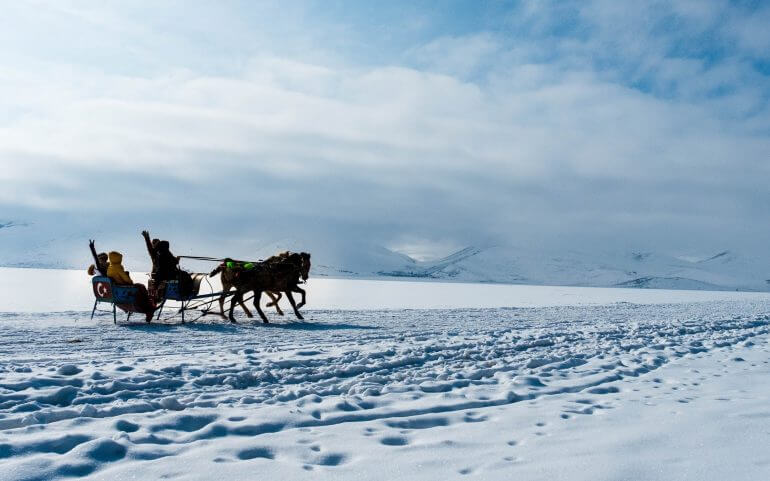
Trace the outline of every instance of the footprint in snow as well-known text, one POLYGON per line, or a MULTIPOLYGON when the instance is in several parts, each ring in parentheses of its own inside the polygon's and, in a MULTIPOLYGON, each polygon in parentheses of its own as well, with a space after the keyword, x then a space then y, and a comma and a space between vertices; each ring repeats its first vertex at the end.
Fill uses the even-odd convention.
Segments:
POLYGON ((313 459, 310 463, 311 464, 322 466, 328 466, 332 467, 341 465, 345 463, 350 458, 346 455, 341 453, 330 453, 319 456, 313 459))
POLYGON ((151 432, 157 432, 165 430, 170 430, 186 432, 193 432, 198 431, 216 420, 219 417, 215 415, 182 415, 171 418, 167 421, 149 427, 151 432))
POLYGON ((83 371, 82 369, 72 364, 64 364, 56 370, 57 374, 66 376, 70 376, 75 375, 83 371))
POLYGON ((387 446, 404 446, 409 444, 408 438, 401 436, 391 436, 380 439, 380 443, 387 446))
POLYGON ((483 422, 488 420, 488 416, 484 415, 474 417, 474 416, 466 414, 463 420, 464 422, 468 423, 472 423, 483 422))
POLYGON ((445 417, 428 417, 424 418, 416 418, 384 421, 386 425, 393 428, 408 429, 427 429, 436 427, 447 426, 450 424, 449 419, 445 417))
POLYGON ((123 432, 135 432, 139 429, 139 425, 125 420, 120 420, 115 423, 116 429, 123 432))
MULTIPOLYGON (((618 388, 614 386, 609 386, 607 387, 598 387, 590 389, 587 392, 590 394, 605 394, 616 393, 620 392, 619 388, 618 388)), ((659 386, 653 386, 656 388, 659 386)))
POLYGON ((271 449, 266 447, 253 447, 241 451, 237 453, 237 457, 241 460, 250 460, 260 458, 271 460, 275 459, 275 455, 271 449))

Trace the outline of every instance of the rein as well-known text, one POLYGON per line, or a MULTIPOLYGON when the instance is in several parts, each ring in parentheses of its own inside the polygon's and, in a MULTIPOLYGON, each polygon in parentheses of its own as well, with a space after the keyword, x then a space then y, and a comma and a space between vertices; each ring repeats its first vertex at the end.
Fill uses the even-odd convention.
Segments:
MULTIPOLYGON (((207 261, 216 262, 224 262, 227 258, 218 258, 203 256, 192 256, 180 255, 179 258, 207 261)), ((229 259, 234 262, 245 263, 258 263, 263 262, 263 260, 253 261, 245 261, 243 260, 229 259)))

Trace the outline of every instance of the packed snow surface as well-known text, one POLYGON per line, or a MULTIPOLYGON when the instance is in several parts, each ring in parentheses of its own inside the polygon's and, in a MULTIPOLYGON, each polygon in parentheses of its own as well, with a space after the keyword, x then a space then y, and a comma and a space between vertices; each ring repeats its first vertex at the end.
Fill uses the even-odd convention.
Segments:
POLYGON ((770 295, 750 293, 548 288, 380 281, 311 281, 304 322, 266 309, 272 323, 265 326, 241 315, 236 325, 211 316, 192 323, 112 322, 111 314, 90 319, 90 284, 80 273, 29 270, 21 280, 16 269, 0 271, 0 469, 1 480, 36 480, 88 476, 93 479, 297 479, 310 475, 319 479, 704 479, 769 479, 770 463, 770 295))

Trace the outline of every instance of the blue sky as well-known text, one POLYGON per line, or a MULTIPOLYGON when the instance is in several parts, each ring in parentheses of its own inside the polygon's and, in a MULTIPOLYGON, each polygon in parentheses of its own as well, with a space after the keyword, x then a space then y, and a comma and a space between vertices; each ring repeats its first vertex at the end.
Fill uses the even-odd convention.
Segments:
POLYGON ((7 5, 0 26, 0 221, 31 222, 41 232, 96 235, 118 240, 146 226, 170 238, 191 237, 201 249, 222 248, 221 238, 231 239, 233 250, 298 238, 309 244, 356 238, 421 256, 474 244, 512 242, 569 248, 575 244, 694 253, 738 245, 757 250, 768 241, 770 122, 770 4, 763 2, 691 1, 669 2, 491 2, 469 1, 415 2, 190 2, 16 1, 7 5))

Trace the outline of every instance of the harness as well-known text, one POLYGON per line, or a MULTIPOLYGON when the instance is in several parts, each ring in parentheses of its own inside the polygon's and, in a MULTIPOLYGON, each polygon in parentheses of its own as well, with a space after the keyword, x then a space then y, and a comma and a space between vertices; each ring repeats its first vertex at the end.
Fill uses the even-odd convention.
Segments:
MULTIPOLYGON (((277 267, 282 268, 288 268, 300 274, 302 267, 302 259, 279 258, 278 259, 263 261, 258 263, 249 261, 238 261, 230 259, 225 260, 221 265, 234 273, 235 277, 237 278, 249 271, 266 269, 271 270, 277 267)), ((305 283, 299 275, 296 283, 300 284, 305 283)))
POLYGON ((256 267, 255 263, 251 262, 245 262, 227 261, 225 264, 228 269, 236 269, 251 270, 256 267))

